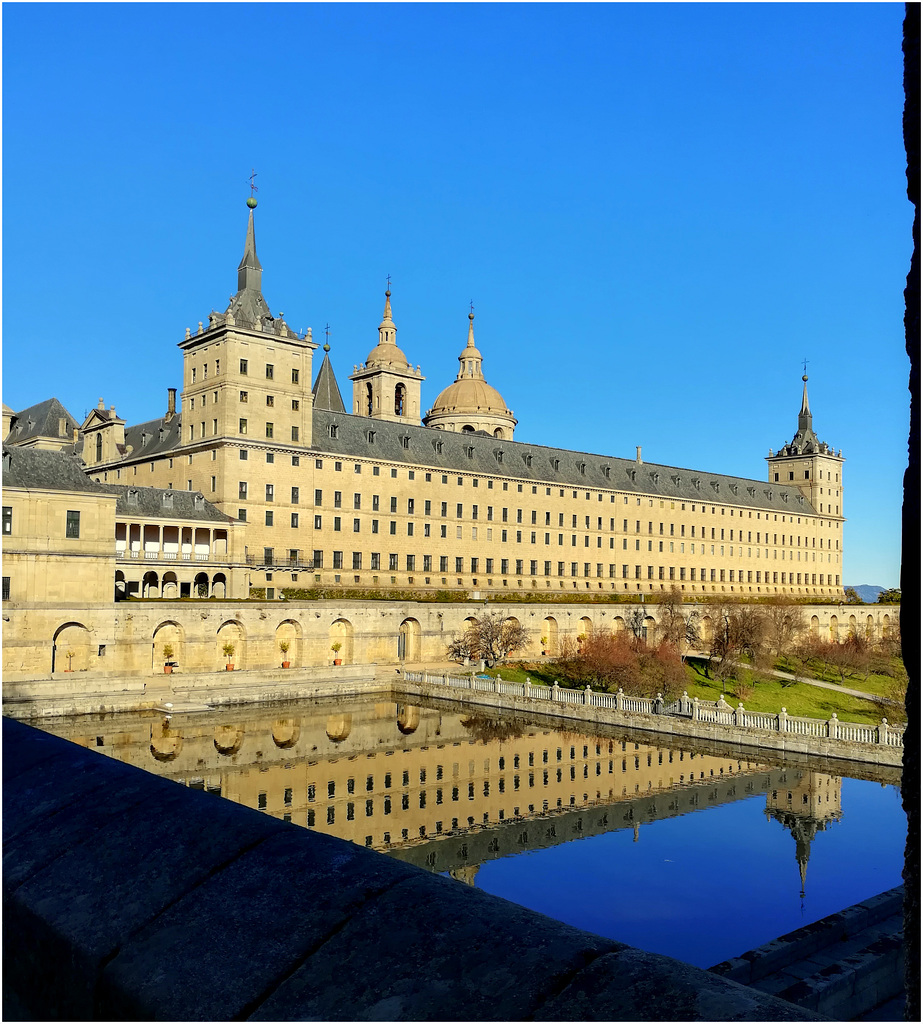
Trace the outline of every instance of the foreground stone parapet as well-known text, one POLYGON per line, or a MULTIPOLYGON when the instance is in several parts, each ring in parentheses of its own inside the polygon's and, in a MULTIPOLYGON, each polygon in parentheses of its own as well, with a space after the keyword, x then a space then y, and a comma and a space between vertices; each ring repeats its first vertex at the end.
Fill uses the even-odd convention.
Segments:
POLYGON ((208 794, 181 787, 6 718, 3 724, 4 796, 4 996, 8 1019, 153 1020, 329 1019, 442 1020, 596 1019, 615 1020, 818 1020, 822 1017, 699 969, 564 925, 547 917, 344 841, 299 828, 208 794))

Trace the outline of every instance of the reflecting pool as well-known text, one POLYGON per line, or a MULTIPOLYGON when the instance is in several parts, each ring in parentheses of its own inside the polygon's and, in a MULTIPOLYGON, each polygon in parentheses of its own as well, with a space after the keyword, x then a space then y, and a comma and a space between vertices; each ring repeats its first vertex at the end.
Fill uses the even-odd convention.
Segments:
POLYGON ((302 826, 332 834, 452 877, 590 931, 707 967, 900 883, 906 825, 899 792, 900 770, 814 760, 744 760, 720 745, 684 741, 683 747, 662 736, 544 719, 499 718, 444 704, 430 707, 385 701, 339 700, 183 712, 85 716, 41 722, 48 731, 183 784, 215 793, 302 826))

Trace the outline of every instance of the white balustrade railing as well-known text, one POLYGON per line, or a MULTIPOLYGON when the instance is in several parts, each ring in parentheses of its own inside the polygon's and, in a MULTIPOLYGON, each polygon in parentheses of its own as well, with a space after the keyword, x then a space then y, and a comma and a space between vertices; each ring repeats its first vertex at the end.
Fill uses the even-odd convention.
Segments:
POLYGON ((550 701, 571 705, 584 705, 643 715, 664 715, 690 718, 694 721, 716 724, 731 728, 783 733, 849 742, 902 747, 904 727, 891 725, 884 718, 878 726, 841 722, 834 713, 829 720, 814 719, 788 715, 784 706, 779 714, 748 711, 740 703, 735 710, 724 701, 702 701, 685 693, 675 701, 665 704, 661 697, 651 698, 628 696, 620 689, 616 694, 593 690, 589 687, 580 690, 561 687, 556 683, 550 686, 532 684, 528 678, 523 684, 472 674, 460 676, 412 671, 405 671, 402 676, 406 681, 550 701))

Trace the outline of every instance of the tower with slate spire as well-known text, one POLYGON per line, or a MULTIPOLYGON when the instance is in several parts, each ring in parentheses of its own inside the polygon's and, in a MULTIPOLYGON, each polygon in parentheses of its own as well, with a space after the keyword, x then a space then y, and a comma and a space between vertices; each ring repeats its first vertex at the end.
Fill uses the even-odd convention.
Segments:
POLYGON ((421 410, 421 386, 424 379, 418 365, 415 370, 396 343, 396 327, 392 318, 390 285, 386 291, 383 318, 379 326, 379 341, 362 366, 356 367, 350 378, 353 382, 353 414, 420 426, 421 410))
MULTIPOLYGON (((834 575, 836 587, 841 587, 842 570, 843 487, 843 452, 818 439, 813 427, 813 419, 809 404, 807 384, 809 378, 805 373, 803 379, 803 397, 797 420, 797 429, 792 440, 774 453, 771 448, 767 457, 769 483, 795 486, 824 522, 820 537, 816 538, 811 551, 796 552, 799 561, 811 563, 784 567, 794 571, 800 582, 802 576, 806 584, 813 584, 812 577, 816 574, 834 575)), ((788 526, 799 526, 798 512, 808 510, 795 508, 788 526)), ((792 528, 791 533, 800 538, 798 531, 792 528)))
MULTIPOLYGON (((256 251, 254 211, 257 200, 248 198, 249 213, 243 254, 237 270, 237 288, 223 313, 212 311, 206 327, 200 322, 195 330, 187 328, 185 339, 178 344, 184 353, 183 384, 180 413, 182 421, 180 445, 194 457, 194 451, 231 443, 248 446, 268 443, 290 447, 295 454, 312 444, 312 352, 317 346, 312 342, 310 328, 303 337, 287 326, 282 313, 274 315, 262 293, 262 267, 256 251)), ((222 497, 236 510, 238 494, 229 492, 226 496, 208 494, 222 506, 222 497)))

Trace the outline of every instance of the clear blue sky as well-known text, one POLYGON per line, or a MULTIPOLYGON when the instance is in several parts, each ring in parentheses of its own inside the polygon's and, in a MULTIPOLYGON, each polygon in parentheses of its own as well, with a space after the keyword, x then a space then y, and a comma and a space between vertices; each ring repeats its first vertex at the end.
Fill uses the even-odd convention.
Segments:
POLYGON ((815 430, 845 454, 846 582, 897 585, 900 559, 900 502, 909 418, 902 293, 910 256, 912 211, 906 199, 901 124, 901 4, 284 5, 30 4, 3 5, 4 401, 17 410, 55 394, 79 420, 100 395, 132 424, 163 414, 167 386, 180 386, 183 329, 226 307, 243 247, 248 173, 258 170, 257 235, 265 298, 295 329, 331 327, 332 358, 341 384, 376 343, 386 275, 391 274, 399 345, 425 373, 424 408, 454 379, 472 298, 486 375, 518 416, 517 439, 627 457, 641 444, 646 461, 765 479, 765 455, 793 437, 801 393, 802 358, 807 358, 815 430))

